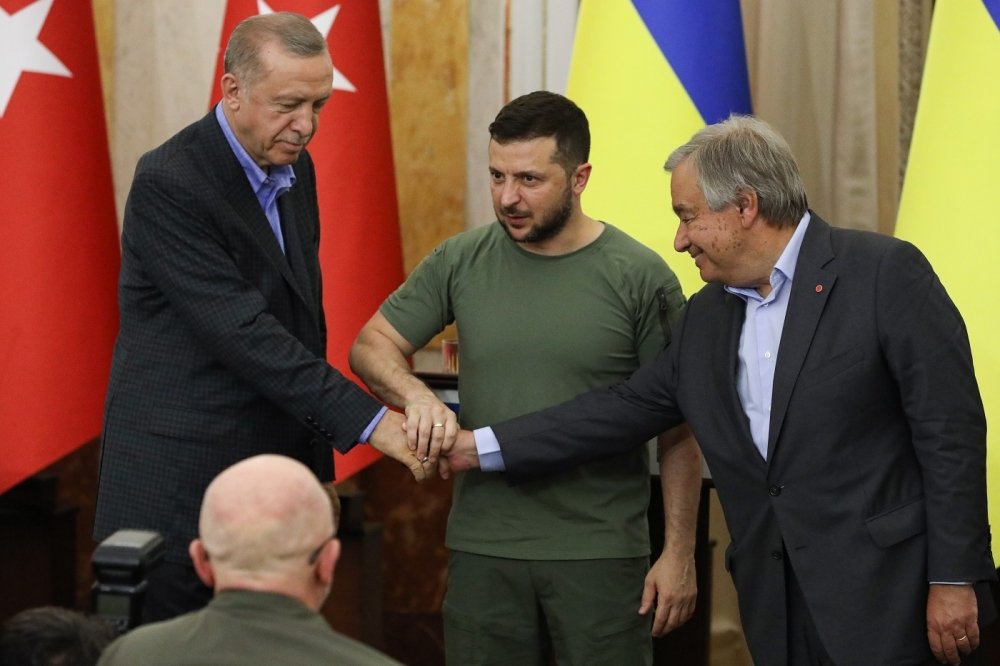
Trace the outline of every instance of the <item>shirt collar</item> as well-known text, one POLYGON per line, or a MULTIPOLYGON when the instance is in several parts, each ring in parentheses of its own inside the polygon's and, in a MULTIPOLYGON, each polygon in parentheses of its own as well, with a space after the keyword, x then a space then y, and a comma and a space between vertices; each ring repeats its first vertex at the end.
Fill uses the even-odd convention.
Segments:
POLYGON ((762 298, 756 289, 725 286, 725 291, 745 298, 752 298, 759 301, 771 300, 776 297, 778 292, 786 282, 791 282, 793 278, 805 233, 811 218, 810 212, 806 211, 775 264, 770 275, 771 292, 767 298, 762 298))
POLYGON ((803 239, 811 217, 810 213, 807 211, 797 226, 793 234, 776 263, 771 275, 773 276, 775 271, 780 272, 788 281, 792 280, 797 264, 798 257, 800 252, 803 239))

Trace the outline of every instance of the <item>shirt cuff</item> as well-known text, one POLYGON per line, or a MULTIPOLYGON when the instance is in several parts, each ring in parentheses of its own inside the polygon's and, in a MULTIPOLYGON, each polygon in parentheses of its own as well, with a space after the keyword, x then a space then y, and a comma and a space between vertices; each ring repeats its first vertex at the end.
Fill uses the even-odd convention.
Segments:
POLYGON ((506 470, 505 465, 497 438, 491 428, 486 427, 473 430, 473 434, 479 459, 480 469, 485 472, 502 472, 506 470))
POLYGON ((383 405, 372 420, 367 427, 362 433, 358 440, 359 443, 367 443, 372 433, 387 411, 388 407, 383 405))

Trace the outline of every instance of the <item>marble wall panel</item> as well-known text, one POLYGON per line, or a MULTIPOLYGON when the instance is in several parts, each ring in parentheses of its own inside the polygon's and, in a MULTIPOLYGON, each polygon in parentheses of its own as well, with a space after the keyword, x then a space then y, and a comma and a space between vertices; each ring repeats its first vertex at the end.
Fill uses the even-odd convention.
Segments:
POLYGON ((465 132, 467 77, 468 9, 466 0, 397 0, 392 4, 390 109, 405 269, 407 273, 439 242, 465 228, 465 132))

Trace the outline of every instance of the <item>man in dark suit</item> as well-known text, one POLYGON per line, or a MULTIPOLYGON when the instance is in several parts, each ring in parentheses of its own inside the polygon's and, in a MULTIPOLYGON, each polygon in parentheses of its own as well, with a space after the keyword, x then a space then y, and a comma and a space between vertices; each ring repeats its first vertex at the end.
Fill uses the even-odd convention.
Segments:
POLYGON ((552 409, 505 422, 472 434, 462 431, 446 461, 457 470, 473 465, 505 470, 514 482, 618 451, 686 419, 700 444, 717 487, 732 539, 725 562, 734 580, 748 644, 757 664, 917 664, 976 660, 980 626, 996 615, 984 587, 997 576, 991 554, 985 490, 985 421, 964 322, 925 258, 912 245, 883 235, 832 228, 810 211, 795 160, 783 139, 759 119, 735 116, 701 131, 668 158, 673 206, 680 220, 674 249, 692 255, 707 285, 689 301, 667 350, 620 385, 588 393, 552 409))
POLYGON ((323 482, 333 479, 332 447, 343 452, 364 441, 407 463, 416 476, 423 477, 424 467, 408 452, 401 416, 386 408, 325 362, 326 335, 318 260, 319 226, 313 162, 304 148, 316 130, 318 113, 331 95, 333 68, 324 38, 306 18, 286 12, 250 18, 235 28, 226 51, 221 103, 204 117, 140 159, 126 207, 119 292, 121 327, 114 354, 106 403, 95 535, 98 540, 123 527, 156 530, 167 540, 166 561, 151 576, 144 619, 163 619, 203 606, 212 592, 197 579, 185 549, 195 534, 199 504, 207 484, 222 470, 241 459, 269 451, 303 461, 323 482))

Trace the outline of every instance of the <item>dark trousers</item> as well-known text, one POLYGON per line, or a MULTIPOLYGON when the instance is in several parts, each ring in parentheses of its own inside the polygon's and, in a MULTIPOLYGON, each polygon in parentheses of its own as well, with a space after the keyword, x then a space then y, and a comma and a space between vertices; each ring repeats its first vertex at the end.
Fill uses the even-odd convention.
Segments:
POLYGON ((213 595, 213 590, 202 583, 192 566, 170 562, 162 562, 151 571, 147 579, 148 584, 143 605, 143 624, 169 619, 205 607, 213 595))
POLYGON ((788 664, 807 666, 834 666, 834 663, 826 651, 819 636, 794 572, 786 560, 785 564, 786 600, 788 623, 787 634, 788 644, 788 664))

